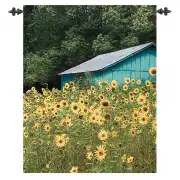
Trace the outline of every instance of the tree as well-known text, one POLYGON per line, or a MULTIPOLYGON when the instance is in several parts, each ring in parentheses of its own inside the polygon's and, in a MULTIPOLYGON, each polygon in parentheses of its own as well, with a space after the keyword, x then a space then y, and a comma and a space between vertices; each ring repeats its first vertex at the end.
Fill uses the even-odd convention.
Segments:
POLYGON ((94 6, 51 6, 43 5, 41 6, 25 6, 24 9, 24 85, 27 86, 33 85, 36 81, 45 82, 50 82, 56 86, 56 79, 58 73, 77 65, 90 59, 97 55, 114 51, 151 41, 156 41, 156 6, 104 6, 100 5, 94 6))

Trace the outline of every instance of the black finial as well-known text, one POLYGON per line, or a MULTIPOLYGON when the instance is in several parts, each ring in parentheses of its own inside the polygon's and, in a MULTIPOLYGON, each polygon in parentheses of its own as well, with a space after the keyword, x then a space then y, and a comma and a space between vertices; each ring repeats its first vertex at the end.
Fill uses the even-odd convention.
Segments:
POLYGON ((157 10, 157 14, 158 13, 162 15, 164 13, 165 16, 167 16, 169 12, 170 13, 173 11, 169 10, 166 6, 163 10, 162 8, 157 10))
POLYGON ((13 15, 11 16, 15 16, 17 14, 18 15, 24 12, 20 9, 17 9, 17 11, 15 7, 13 7, 12 10, 7 11, 13 15))

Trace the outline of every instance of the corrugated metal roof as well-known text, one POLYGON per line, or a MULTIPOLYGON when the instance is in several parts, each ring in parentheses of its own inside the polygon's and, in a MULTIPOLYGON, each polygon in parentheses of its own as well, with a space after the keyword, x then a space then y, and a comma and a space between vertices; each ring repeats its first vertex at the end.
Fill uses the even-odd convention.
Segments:
POLYGON ((155 44, 151 42, 149 43, 148 43, 132 47, 113 52, 100 55, 97 56, 92 59, 85 62, 81 64, 67 70, 63 72, 58 74, 59 75, 67 74, 71 74, 85 72, 101 70, 102 69, 115 64, 136 53, 144 49, 145 48, 152 46, 150 45, 155 45, 155 44))

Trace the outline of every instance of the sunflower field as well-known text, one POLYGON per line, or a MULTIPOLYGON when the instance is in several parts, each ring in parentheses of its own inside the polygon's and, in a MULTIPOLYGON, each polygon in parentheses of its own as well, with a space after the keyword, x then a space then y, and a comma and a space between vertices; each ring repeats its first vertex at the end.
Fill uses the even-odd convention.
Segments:
MULTIPOLYGON (((144 83, 140 80, 131 79, 126 77, 124 84, 118 84, 115 80, 108 82, 99 81, 98 85, 92 85, 87 89, 80 87, 73 80, 65 84, 63 90, 59 90, 54 88, 51 91, 47 89, 42 89, 42 93, 38 93, 36 89, 33 87, 25 93, 23 99, 24 106, 23 136, 24 134, 23 165, 24 173, 117 173, 151 173, 156 172, 156 85, 152 82, 151 78, 144 83)), ((151 69, 150 74, 155 77, 156 68, 151 69)))

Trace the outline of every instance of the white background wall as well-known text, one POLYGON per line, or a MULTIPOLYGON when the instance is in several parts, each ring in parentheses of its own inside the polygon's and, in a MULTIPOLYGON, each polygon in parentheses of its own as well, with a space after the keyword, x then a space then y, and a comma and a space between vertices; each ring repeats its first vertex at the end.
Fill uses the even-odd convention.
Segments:
POLYGON ((0 179, 13 179, 24 180, 34 179, 43 180, 68 178, 83 179, 101 178, 108 179, 112 178, 119 179, 171 179, 180 179, 179 171, 180 153, 180 101, 180 87, 179 83, 180 73, 180 44, 179 46, 180 38, 180 22, 179 24, 180 9, 176 1, 169 1, 165 0, 161 2, 156 0, 126 0, 122 1, 114 0, 109 1, 105 0, 74 1, 66 0, 67 1, 51 0, 38 1, 36 0, 21 0, 7 1, 1 1, 0 16, 0 68, 0 76, 1 80, 0 93, 0 152, 0 179), (23 103, 22 99, 23 95, 23 15, 12 17, 7 11, 14 7, 22 9, 23 5, 38 4, 63 4, 69 4, 122 4, 128 5, 145 4, 149 5, 157 4, 159 8, 167 6, 173 12, 167 16, 157 14, 157 64, 158 72, 157 83, 158 90, 157 94, 158 108, 157 116, 158 124, 158 135, 157 145, 158 149, 157 160, 157 174, 73 174, 23 174, 23 154, 22 150, 23 144, 22 114, 23 103))

